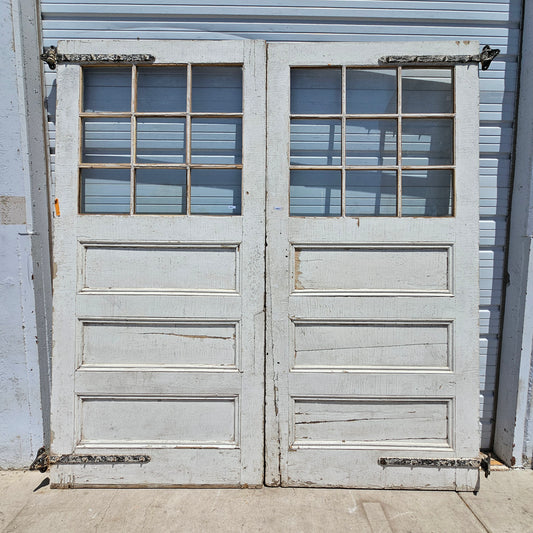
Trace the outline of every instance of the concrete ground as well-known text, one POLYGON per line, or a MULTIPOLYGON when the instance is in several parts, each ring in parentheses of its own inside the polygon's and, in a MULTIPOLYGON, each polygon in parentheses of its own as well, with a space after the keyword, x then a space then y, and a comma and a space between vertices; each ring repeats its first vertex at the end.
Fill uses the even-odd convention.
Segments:
POLYGON ((240 489, 91 489, 51 490, 47 484, 47 473, 0 471, 0 532, 74 533, 97 532, 129 533, 142 532, 304 532, 336 532, 353 531, 358 533, 419 532, 473 533, 478 532, 533 532, 533 471, 493 472, 488 479, 482 478, 479 494, 449 492, 288 488, 240 489))

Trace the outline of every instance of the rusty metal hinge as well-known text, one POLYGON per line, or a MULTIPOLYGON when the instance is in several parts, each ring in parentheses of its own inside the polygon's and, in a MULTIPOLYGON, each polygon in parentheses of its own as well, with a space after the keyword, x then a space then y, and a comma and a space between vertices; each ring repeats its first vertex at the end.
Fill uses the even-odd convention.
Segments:
POLYGON ((485 478, 488 478, 490 474, 491 462, 491 455, 489 451, 488 453, 484 454, 481 460, 480 466, 481 470, 483 470, 485 474, 485 478))
POLYGON ((441 468, 469 468, 476 469, 480 467, 482 462, 482 458, 422 458, 400 457, 380 457, 377 463, 382 466, 417 466, 441 468))
POLYGON ((83 64, 120 63, 132 64, 143 63, 151 63, 155 60, 155 56, 148 54, 60 54, 55 46, 43 47, 43 52, 40 56, 41 60, 47 63, 50 69, 54 70, 58 63, 78 63, 83 64))
POLYGON ((44 473, 48 469, 49 463, 49 455, 45 447, 41 447, 38 451, 35 459, 30 466, 28 470, 38 470, 44 473))
POLYGON ((495 57, 500 53, 500 49, 491 49, 490 45, 485 45, 480 54, 470 55, 428 55, 384 56, 379 59, 379 64, 412 65, 430 65, 480 63, 482 70, 487 70, 495 57))
POLYGON ((151 458, 149 455, 113 455, 85 454, 50 455, 43 446, 37 451, 37 456, 29 468, 31 470, 38 470, 45 473, 49 466, 54 464, 69 465, 80 464, 84 465, 93 464, 142 464, 150 462, 151 458))

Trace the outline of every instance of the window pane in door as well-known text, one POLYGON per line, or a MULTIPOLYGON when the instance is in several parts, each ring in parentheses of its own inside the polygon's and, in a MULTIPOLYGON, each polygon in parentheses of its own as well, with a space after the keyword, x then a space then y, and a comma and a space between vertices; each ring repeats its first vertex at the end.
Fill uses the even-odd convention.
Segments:
POLYGON ((241 215, 241 169, 217 169, 193 168, 191 171, 191 214, 214 215, 241 215))
POLYGON ((453 96, 452 73, 451 69, 412 69, 402 68, 402 113, 453 113, 453 96))
POLYGON ((97 213, 118 214, 130 212, 130 169, 123 169, 81 168, 80 185, 80 213, 97 213))
POLYGON ((341 161, 341 121, 333 119, 291 119, 290 142, 290 163, 293 165, 340 165, 341 161))
POLYGON ((150 118, 137 118, 137 142, 136 155, 138 163, 172 163, 177 164, 185 162, 185 118, 150 118))
POLYGON ((242 149, 241 118, 193 118, 191 126, 191 162, 198 164, 240 164, 242 160, 242 149))
POLYGON ((337 170, 290 170, 290 216, 341 216, 341 172, 337 170))
POLYGON ((182 214, 186 212, 187 181, 185 169, 175 168, 171 169, 165 168, 140 168, 136 170, 135 191, 135 209, 136 213, 150 214, 182 214))
POLYGON ((98 68, 92 67, 83 69, 83 81, 84 103, 83 108, 85 112, 129 112, 131 109, 131 68, 127 67, 104 67, 98 68))
POLYGON ((402 123, 402 165, 446 165, 453 164, 453 119, 404 119, 402 123))
POLYGON ((368 170, 346 171, 346 204, 345 211, 347 216, 392 216, 396 215, 397 177, 396 171, 368 170))
POLYGON ((186 111, 187 84, 187 75, 185 67, 139 67, 137 71, 137 112, 182 112, 186 111))
POLYGON ((397 90, 396 69, 347 69, 346 74, 346 112, 349 114, 385 114, 396 113, 397 109, 397 90))
POLYGON ((292 114, 341 114, 341 69, 337 68, 311 68, 307 69, 295 68, 291 70, 291 80, 290 97, 291 99, 290 110, 292 114))
POLYGON ((396 165, 397 156, 397 121, 394 119, 351 119, 346 121, 346 165, 396 165))
POLYGON ((233 66, 192 66, 192 112, 227 113, 240 113, 242 110, 242 68, 233 66))
POLYGON ((451 216, 453 212, 453 170, 426 170, 403 170, 402 175, 402 216, 451 216))
POLYGON ((83 142, 82 153, 82 162, 87 163, 130 163, 131 125, 129 118, 85 118, 82 124, 83 131, 82 138, 83 142))

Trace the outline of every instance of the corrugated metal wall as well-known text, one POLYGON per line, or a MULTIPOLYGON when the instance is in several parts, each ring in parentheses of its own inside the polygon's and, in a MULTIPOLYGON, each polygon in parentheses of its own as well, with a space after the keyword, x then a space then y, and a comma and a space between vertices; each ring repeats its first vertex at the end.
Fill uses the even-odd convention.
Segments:
MULTIPOLYGON (((486 72, 481 72, 480 199, 481 335, 480 342, 481 363, 480 382, 482 433, 482 448, 490 447, 499 338, 502 285, 511 162, 520 34, 521 0, 424 1, 292 0, 190 0, 183 2, 176 0, 159 0, 153 3, 143 0, 42 0, 43 32, 44 46, 55 44, 59 39, 100 38, 143 39, 263 39, 269 41, 354 41, 407 40, 475 40, 501 49, 502 53, 486 72)), ((55 130, 54 102, 55 96, 54 73, 47 70, 46 79, 48 91, 50 138, 53 152, 55 130)))

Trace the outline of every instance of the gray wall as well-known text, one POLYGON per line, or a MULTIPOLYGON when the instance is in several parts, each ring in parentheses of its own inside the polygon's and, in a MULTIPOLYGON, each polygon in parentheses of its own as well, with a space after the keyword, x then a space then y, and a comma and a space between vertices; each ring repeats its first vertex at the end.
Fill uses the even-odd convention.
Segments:
MULTIPOLYGON (((481 335, 480 342, 480 385, 482 436, 481 447, 490 448, 494 404, 503 284, 504 255, 510 186, 511 158, 513 143, 513 126, 517 84, 517 64, 520 40, 521 0, 426 1, 262 0, 252 3, 242 0, 159 0, 156 4, 143 0, 110 0, 105 2, 90 0, 80 3, 69 0, 42 0, 44 45, 56 44, 59 39, 100 38, 143 39, 263 39, 270 41, 347 41, 412 40, 475 40, 501 49, 502 53, 486 72, 481 72, 480 199, 480 265, 481 269, 480 292, 481 301, 480 314, 481 335)), ((49 118, 50 140, 54 143, 54 117, 55 80, 53 72, 47 71, 46 81, 49 98, 49 118)))
POLYGON ((533 47, 533 2, 526 2, 525 7, 523 31, 523 52, 521 60, 520 91, 517 123, 516 162, 514 176, 508 264, 509 282, 506 293, 505 314, 502 335, 501 366, 498 400, 498 417, 495 429, 495 451, 506 462, 517 466, 531 465, 533 461, 533 289, 533 58, 531 54, 533 47))
POLYGON ((39 198, 38 190, 45 192, 46 187, 45 148, 42 123, 41 80, 37 56, 36 10, 29 1, 22 8, 17 0, 0 0, 0 48, 3 52, 3 66, 0 78, 0 119, 2 126, 0 130, 0 468, 17 468, 29 465, 46 437, 43 418, 47 419, 48 369, 48 348, 49 330, 44 321, 44 306, 50 297, 47 206, 46 195, 39 198), (29 40, 23 37, 22 27, 31 36, 29 40), (43 281, 48 287, 46 297, 43 291, 43 281), (33 55, 33 60, 25 58, 28 51, 33 55), (32 152, 37 145, 38 153, 32 152), (45 398, 44 409, 41 397, 45 398))

